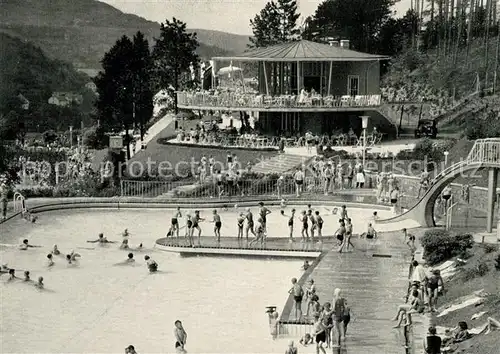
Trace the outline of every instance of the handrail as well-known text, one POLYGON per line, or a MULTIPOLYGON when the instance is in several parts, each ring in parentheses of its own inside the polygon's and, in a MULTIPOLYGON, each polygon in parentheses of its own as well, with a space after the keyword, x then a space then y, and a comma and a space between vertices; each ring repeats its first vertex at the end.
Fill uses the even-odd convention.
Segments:
POLYGON ((277 107, 288 108, 304 108, 313 107, 318 108, 322 107, 326 108, 331 107, 378 107, 381 103, 381 95, 376 94, 370 95, 360 95, 352 96, 348 95, 340 96, 332 96, 302 97, 299 95, 286 95, 272 96, 259 93, 227 92, 215 93, 203 92, 176 91, 178 106, 195 107, 228 107, 267 108, 277 107))
POLYGON ((24 212, 27 210, 27 209, 25 201, 25 197, 20 193, 15 191, 13 199, 14 205, 14 212, 19 212, 17 211, 24 212))
POLYGON ((454 202, 446 211, 446 224, 445 226, 446 230, 450 230, 451 228, 452 221, 453 217, 453 211, 456 205, 458 205, 458 202, 454 202))

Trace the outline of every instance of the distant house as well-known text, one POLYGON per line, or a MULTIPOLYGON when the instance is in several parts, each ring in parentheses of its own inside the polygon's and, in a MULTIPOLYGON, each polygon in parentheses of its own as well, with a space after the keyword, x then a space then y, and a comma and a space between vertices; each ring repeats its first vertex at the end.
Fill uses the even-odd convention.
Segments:
POLYGON ((97 92, 97 87, 95 83, 91 81, 92 82, 89 82, 84 86, 88 89, 95 93, 97 92))
POLYGON ((55 105, 63 107, 69 106, 73 104, 81 104, 83 101, 83 97, 81 94, 77 94, 68 92, 54 92, 47 102, 50 104, 55 105))
POLYGON ((21 109, 25 110, 29 110, 30 105, 30 101, 23 96, 22 94, 19 94, 18 97, 21 102, 21 109))

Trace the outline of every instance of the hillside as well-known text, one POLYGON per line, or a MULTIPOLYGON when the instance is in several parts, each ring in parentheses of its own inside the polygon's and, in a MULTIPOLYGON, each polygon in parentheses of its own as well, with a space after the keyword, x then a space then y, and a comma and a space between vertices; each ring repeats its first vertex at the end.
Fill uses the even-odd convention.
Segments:
MULTIPOLYGON (((81 68, 100 68, 99 62, 104 54, 123 34, 131 36, 140 30, 145 34, 151 44, 159 32, 159 24, 142 18, 136 15, 126 14, 107 4, 93 0, 1 0, 0 5, 0 31, 32 42, 39 46, 51 57, 68 61, 81 68)), ((238 52, 245 48, 248 38, 244 36, 215 31, 201 30, 195 30, 198 34, 200 45, 197 52, 204 58, 226 54, 230 52, 238 52)), ((164 14, 167 19, 169 14, 164 14)))
POLYGON ((85 75, 76 71, 71 64, 48 58, 40 48, 4 33, 0 33, 1 48, 0 53, 0 103, 0 116, 9 114, 13 111, 17 111, 20 119, 24 122, 27 129, 36 130, 40 127, 49 129, 72 125, 78 126, 81 120, 87 121, 88 115, 92 110, 95 97, 93 93, 85 88, 85 84, 89 82, 89 78, 85 75), (81 94, 83 99, 82 104, 74 107, 59 107, 48 104, 48 100, 55 91, 60 91, 81 94), (29 107, 21 110, 19 101, 14 98, 21 93, 29 102, 29 107))
POLYGON ((47 58, 42 50, 30 43, 25 42, 15 37, 10 36, 4 33, 0 33, 0 41, 1 45, 0 56, 0 83, 1 81, 0 89, 3 94, 11 93, 15 94, 20 93, 33 103, 40 101, 46 101, 54 91, 65 91, 82 93, 85 85, 89 80, 85 75, 77 72, 70 64, 57 60, 47 58))

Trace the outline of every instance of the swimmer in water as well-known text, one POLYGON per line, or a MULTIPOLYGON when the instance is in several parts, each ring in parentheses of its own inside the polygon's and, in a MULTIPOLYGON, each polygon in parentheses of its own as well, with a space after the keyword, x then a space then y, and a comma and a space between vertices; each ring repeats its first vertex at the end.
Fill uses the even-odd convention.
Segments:
POLYGON ((135 262, 134 256, 133 253, 129 253, 125 262, 127 263, 131 263, 135 262))
POLYGON ((15 275, 15 269, 9 269, 8 271, 9 275, 9 279, 7 280, 12 281, 16 279, 20 279, 15 275))
POLYGON ((40 289, 44 289, 44 279, 41 275, 38 279, 37 284, 36 282, 35 286, 40 289))
POLYGON ((56 245, 53 246, 52 254, 55 255, 59 255, 62 253, 58 250, 58 246, 56 245))
POLYGON ((125 354, 137 354, 136 350, 135 352, 135 347, 133 345, 129 345, 126 349, 125 347, 125 354))
POLYGON ((94 240, 90 240, 86 242, 89 243, 97 243, 101 244, 116 243, 115 241, 110 241, 105 237, 104 237, 103 233, 101 233, 98 235, 98 239, 94 240))
POLYGON ((73 262, 77 262, 79 260, 76 258, 80 258, 81 256, 81 255, 72 251, 71 253, 66 256, 66 258, 69 264, 73 264, 73 262))
POLYGON ((26 282, 30 282, 31 280, 30 276, 30 272, 29 271, 25 271, 24 274, 24 281, 26 282))
POLYGON ((28 239, 24 239, 22 243, 19 248, 21 250, 27 250, 29 248, 40 248, 41 246, 30 245, 28 239))
POLYGON ((130 234, 128 230, 129 229, 125 229, 122 234, 123 239, 124 238, 128 238, 130 235, 130 234))
POLYGON ((51 267, 54 266, 53 256, 52 253, 49 253, 47 256, 48 261, 47 262, 47 267, 51 267))
POLYGON ((220 216, 217 212, 217 210, 213 210, 213 221, 215 225, 214 228, 214 232, 216 239, 217 242, 220 243, 220 239, 221 235, 220 234, 220 230, 222 225, 220 216))
POLYGON ((155 272, 158 270, 158 264, 152 259, 147 255, 144 258, 146 262, 146 264, 150 273, 154 273, 155 272))
POLYGON ((128 240, 129 239, 123 239, 121 244, 119 248, 122 249, 129 249, 128 240))

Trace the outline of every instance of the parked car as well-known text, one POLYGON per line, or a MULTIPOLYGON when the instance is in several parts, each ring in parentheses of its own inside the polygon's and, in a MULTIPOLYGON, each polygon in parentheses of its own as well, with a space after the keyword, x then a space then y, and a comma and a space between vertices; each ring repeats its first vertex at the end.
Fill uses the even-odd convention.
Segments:
POLYGON ((436 138, 438 133, 437 128, 437 124, 435 120, 431 119, 423 119, 419 121, 417 129, 415 129, 415 138, 425 137, 436 138))

